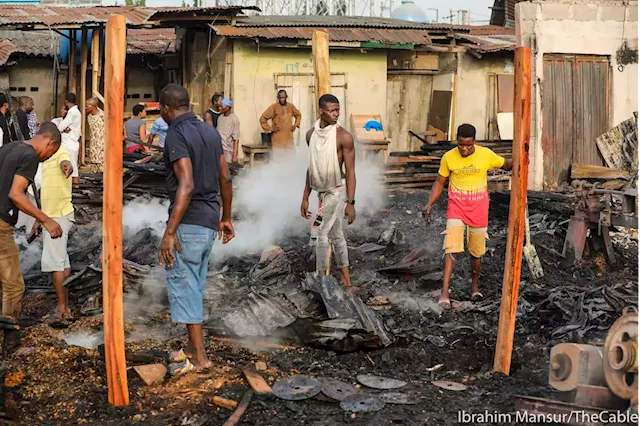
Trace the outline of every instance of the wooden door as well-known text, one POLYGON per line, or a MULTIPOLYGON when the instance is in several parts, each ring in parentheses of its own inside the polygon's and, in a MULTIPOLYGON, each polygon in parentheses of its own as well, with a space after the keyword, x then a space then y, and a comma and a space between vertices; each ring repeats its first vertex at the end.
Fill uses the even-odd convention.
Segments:
POLYGON ((433 75, 423 75, 389 74, 387 78, 387 100, 386 123, 383 123, 386 137, 390 140, 389 151, 408 151, 410 146, 410 139, 409 130, 418 131, 426 131, 433 84, 433 75))

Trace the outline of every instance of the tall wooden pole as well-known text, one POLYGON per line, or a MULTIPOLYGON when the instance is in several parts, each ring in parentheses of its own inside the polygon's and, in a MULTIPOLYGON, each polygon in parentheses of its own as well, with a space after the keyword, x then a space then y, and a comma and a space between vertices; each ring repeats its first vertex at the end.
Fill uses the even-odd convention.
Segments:
POLYGON ((512 182, 508 227, 507 244, 499 324, 494 363, 494 371, 509 375, 511 362, 522 261, 523 251, 526 201, 528 180, 529 150, 531 119, 531 51, 529 47, 518 47, 515 52, 514 131, 512 154, 513 161, 512 182))
POLYGON ((100 53, 101 53, 100 43, 102 36, 102 29, 94 29, 92 33, 91 61, 92 73, 91 96, 96 98, 99 93, 99 79, 101 72, 101 63, 100 59, 101 57, 100 53))
POLYGON ((87 80, 88 50, 88 30, 85 28, 82 29, 81 48, 81 62, 80 85, 80 98, 79 107, 81 111, 82 118, 81 135, 81 139, 79 155, 79 164, 84 164, 85 157, 86 137, 86 115, 85 108, 87 96, 86 86, 87 80))
MULTIPOLYGON (((69 52, 68 75, 68 92, 75 94, 77 90, 76 77, 76 31, 71 29, 70 34, 69 52)), ((58 113, 58 111, 55 112, 58 113)))
POLYGON ((103 251, 102 255, 103 277, 103 309, 105 354, 109 402, 116 406, 124 406, 129 404, 124 338, 122 271, 122 209, 123 191, 122 172, 123 145, 122 138, 123 131, 124 89, 126 49, 126 21, 124 16, 119 15, 109 18, 106 28, 105 79, 105 162, 103 182, 103 251))
POLYGON ((314 79, 316 91, 316 107, 318 106, 317 102, 322 95, 329 94, 331 93, 331 81, 329 55, 329 44, 328 33, 321 31, 313 31, 312 40, 312 51, 314 67, 314 79))

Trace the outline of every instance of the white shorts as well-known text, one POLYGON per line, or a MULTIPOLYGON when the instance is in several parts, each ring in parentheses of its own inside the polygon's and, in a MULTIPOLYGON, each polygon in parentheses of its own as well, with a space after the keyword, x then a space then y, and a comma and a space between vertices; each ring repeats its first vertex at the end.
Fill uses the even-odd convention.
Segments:
POLYGON ((73 173, 72 171, 71 177, 79 177, 78 163, 79 149, 79 143, 65 143, 63 140, 63 145, 70 155, 73 168, 73 173))
POLYGON ((62 236, 53 240, 47 230, 43 228, 43 249, 41 263, 42 272, 61 272, 70 267, 70 263, 67 249, 68 237, 70 231, 75 221, 73 212, 68 215, 63 217, 53 218, 61 227, 63 232, 62 236))

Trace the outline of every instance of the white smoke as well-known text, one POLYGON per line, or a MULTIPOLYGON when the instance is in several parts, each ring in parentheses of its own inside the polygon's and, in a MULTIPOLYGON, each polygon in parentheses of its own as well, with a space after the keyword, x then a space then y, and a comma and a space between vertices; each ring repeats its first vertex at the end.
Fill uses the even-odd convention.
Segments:
MULTIPOLYGON (((235 216, 242 217, 239 221, 233 223, 236 233, 235 239, 225 245, 216 243, 212 255, 213 260, 220 261, 229 256, 241 256, 247 252, 257 252, 285 237, 293 235, 301 235, 308 233, 311 223, 301 217, 300 209, 308 164, 307 147, 295 153, 281 154, 268 164, 259 165, 253 170, 234 180, 234 197, 232 210, 235 216)), ((367 225, 366 217, 375 214, 386 202, 386 193, 382 181, 383 166, 378 161, 356 162, 356 203, 357 218, 352 227, 367 225)), ((313 191, 310 197, 310 209, 313 214, 317 209, 317 194, 313 191)))
POLYGON ((169 201, 157 198, 153 198, 139 197, 127 203, 123 209, 123 236, 125 239, 133 236, 142 229, 149 227, 153 229, 157 236, 161 238, 164 232, 168 218, 168 213, 169 201))

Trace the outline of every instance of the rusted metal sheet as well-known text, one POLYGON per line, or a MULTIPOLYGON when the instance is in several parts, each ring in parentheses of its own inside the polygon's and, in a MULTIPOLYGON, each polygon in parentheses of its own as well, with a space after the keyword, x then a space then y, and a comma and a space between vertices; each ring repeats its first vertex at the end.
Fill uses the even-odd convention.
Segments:
POLYGON ((545 187, 551 187, 568 180, 570 167, 572 160, 574 127, 573 120, 573 96, 572 92, 573 80, 572 63, 561 57, 551 57, 545 56, 543 69, 542 104, 542 119, 543 123, 542 146, 544 154, 544 181, 545 187))
POLYGON ((569 170, 572 162, 599 165, 604 164, 594 140, 608 129, 609 117, 609 66, 607 58, 590 56, 570 55, 545 55, 544 59, 542 93, 542 144, 544 155, 544 179, 545 187, 549 188, 569 180, 569 170))
POLYGON ((293 16, 283 16, 274 15, 270 16, 255 16, 239 17, 236 22, 236 26, 241 27, 321 27, 337 28, 340 27, 363 28, 411 29, 423 30, 432 29, 458 29, 467 30, 466 26, 443 24, 427 24, 388 18, 370 17, 332 16, 305 15, 293 16))
POLYGON ((327 32, 330 41, 339 42, 379 42, 389 44, 408 44, 423 45, 430 44, 430 39, 427 31, 423 30, 408 30, 365 28, 350 28, 308 27, 252 27, 218 26, 216 29, 218 36, 275 39, 284 39, 311 40, 313 31, 318 30, 327 32))
POLYGON ((581 164, 604 165, 604 161, 597 147, 596 139, 609 129, 609 64, 607 58, 597 57, 583 57, 577 56, 573 65, 574 75, 574 87, 575 129, 574 161, 581 164))
POLYGON ((1 40, 0 43, 0 65, 4 65, 8 60, 10 56, 13 52, 17 51, 17 48, 11 41, 7 40, 1 40))
POLYGON ((166 28, 164 29, 127 29, 127 54, 155 54, 159 55, 167 53, 176 53, 176 33, 174 28, 166 28))
POLYGON ((128 26, 139 26, 151 24, 161 20, 167 20, 171 18, 178 18, 182 19, 190 17, 211 15, 213 17, 218 16, 233 15, 244 10, 260 10, 255 7, 242 7, 238 6, 207 8, 151 8, 131 6, 78 7, 48 6, 28 4, 30 5, 0 5, 0 26, 34 27, 38 25, 55 28, 60 27, 64 28, 73 25, 104 25, 111 16, 118 15, 124 15, 128 26))

